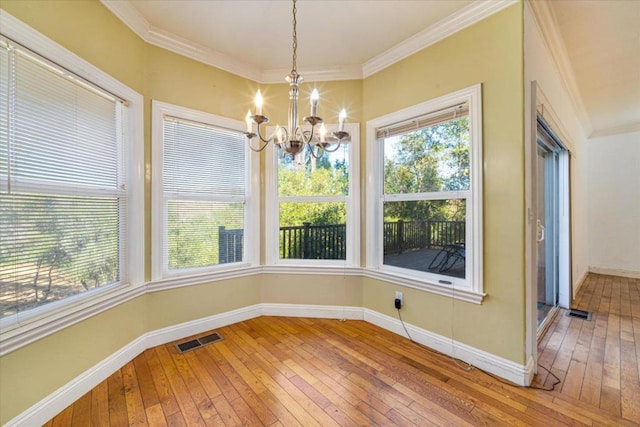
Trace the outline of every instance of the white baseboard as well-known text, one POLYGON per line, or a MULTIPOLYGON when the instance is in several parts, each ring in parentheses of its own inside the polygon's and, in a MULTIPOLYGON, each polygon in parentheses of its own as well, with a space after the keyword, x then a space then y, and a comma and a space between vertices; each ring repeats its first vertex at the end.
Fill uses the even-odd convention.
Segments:
POLYGON ((227 312, 159 329, 145 334, 145 342, 146 348, 150 348, 170 342, 178 340, 218 328, 251 319, 262 315, 260 304, 256 304, 251 306, 245 307, 227 312))
MULTIPOLYGON (((107 378, 146 349, 218 328, 264 315, 270 316, 299 317, 363 320, 400 335, 406 336, 399 320, 368 309, 357 307, 323 306, 287 304, 270 304, 266 303, 251 306, 195 320, 149 332, 136 339, 40 401, 7 423, 7 427, 31 425, 42 425, 107 378)), ((446 354, 452 355, 486 371, 520 385, 529 385, 535 372, 532 359, 524 366, 406 323, 408 330, 415 341, 446 354)))
POLYGON ((624 277, 629 278, 640 279, 640 271, 634 270, 615 269, 609 268, 599 267, 595 267, 589 266, 589 272, 597 274, 608 275, 613 276, 624 277))
POLYGON ((322 318, 331 319, 363 320, 363 308, 359 307, 325 306, 288 304, 262 303, 261 306, 261 314, 267 316, 296 317, 322 318))
POLYGON ((573 284, 572 289, 572 301, 576 296, 578 292, 584 283, 589 273, 589 269, 587 268, 581 275, 577 281, 573 284))
POLYGON ((48 421, 82 396, 107 378, 146 349, 144 335, 130 343, 60 388, 8 422, 4 427, 15 426, 31 426, 42 425, 48 421))
MULTIPOLYGON (((409 324, 404 323, 414 341, 447 355, 455 357, 483 370, 522 386, 529 385, 533 379, 534 371, 533 360, 528 361, 526 366, 511 361, 451 339, 409 324)), ((368 309, 364 309, 364 320, 378 326, 400 335, 407 336, 400 321, 396 319, 368 309)))
POLYGON ((260 304, 251 306, 164 328, 146 333, 94 366, 8 422, 5 426, 24 426, 41 425, 48 421, 127 363, 132 360, 146 349, 210 330, 253 318, 262 315, 260 304))

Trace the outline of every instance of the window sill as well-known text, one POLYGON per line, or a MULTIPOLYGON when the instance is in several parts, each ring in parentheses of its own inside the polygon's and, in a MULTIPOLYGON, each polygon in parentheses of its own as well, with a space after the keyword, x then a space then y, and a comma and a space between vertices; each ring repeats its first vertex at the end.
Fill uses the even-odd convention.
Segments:
POLYGON ((145 293, 145 285, 120 285, 97 290, 90 295, 81 294, 28 311, 23 314, 10 316, 0 321, 0 357, 74 324, 84 320, 132 299, 145 293))
POLYGON ((261 266, 252 265, 248 263, 235 264, 231 267, 226 267, 220 268, 204 273, 185 275, 180 275, 170 276, 157 280, 153 280, 147 284, 147 288, 148 292, 154 292, 183 287, 208 283, 216 281, 225 280, 252 275, 259 274, 262 270, 261 266))
POLYGON ((100 290, 89 296, 79 295, 58 305, 45 306, 32 313, 26 313, 19 320, 17 315, 0 320, 0 357, 63 329, 135 298, 148 292, 155 292, 260 274, 338 275, 343 276, 366 277, 386 281, 439 295, 477 304, 481 304, 486 294, 427 282, 404 275, 399 275, 380 270, 348 266, 308 265, 281 265, 259 266, 247 264, 241 264, 231 269, 214 271, 203 274, 168 278, 150 282, 145 285, 127 286, 117 286, 100 290))
POLYGON ((481 304, 486 294, 474 291, 470 289, 463 288, 428 282, 423 279, 416 278, 411 276, 395 274, 387 271, 369 268, 364 268, 362 276, 394 283, 442 296, 477 304, 481 304))
POLYGON ((266 274, 308 274, 331 275, 358 276, 362 276, 362 270, 360 267, 346 266, 342 266, 334 264, 330 265, 324 264, 320 265, 300 264, 295 264, 283 264, 263 266, 262 271, 266 274))

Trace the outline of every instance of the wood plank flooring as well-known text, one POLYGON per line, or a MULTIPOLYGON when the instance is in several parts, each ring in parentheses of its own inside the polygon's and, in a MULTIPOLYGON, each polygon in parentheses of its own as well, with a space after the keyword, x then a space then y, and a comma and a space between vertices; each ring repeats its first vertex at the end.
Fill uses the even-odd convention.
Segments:
MULTIPOLYGON (((562 310, 539 344, 539 363, 550 369, 562 382, 551 395, 564 399, 570 399, 597 408, 640 424, 640 280, 627 278, 589 274, 572 306, 578 309, 592 312, 592 321, 587 321, 566 316, 562 310)), ((533 384, 550 384, 552 378, 542 371, 533 384)))
MULTIPOLYGON (((262 317, 217 329, 223 340, 180 355, 172 343, 148 349, 48 422, 46 426, 116 426, 139 425, 159 426, 240 425, 262 426, 477 425, 589 425, 640 425, 640 280, 589 275, 576 301, 576 308, 595 311, 593 321, 570 318, 560 313, 539 345, 540 362, 563 381, 551 392, 508 385, 476 369, 466 373, 448 357, 428 350, 402 337, 362 321, 297 318, 262 317)), ((549 386, 554 379, 542 369, 533 384, 549 386)))

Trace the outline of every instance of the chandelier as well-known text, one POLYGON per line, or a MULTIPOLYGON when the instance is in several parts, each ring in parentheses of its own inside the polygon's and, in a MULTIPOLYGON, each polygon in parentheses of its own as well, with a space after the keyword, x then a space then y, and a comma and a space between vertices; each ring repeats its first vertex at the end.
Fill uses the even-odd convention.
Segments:
POLYGON ((303 78, 296 70, 297 50, 297 41, 296 0, 293 0, 293 42, 292 69, 286 80, 290 86, 289 93, 288 126, 277 126, 272 135, 267 137, 263 130, 264 126, 269 120, 262 112, 263 97, 258 89, 255 99, 255 115, 249 110, 245 119, 247 127, 245 134, 249 142, 249 147, 254 151, 258 152, 263 151, 270 142, 280 149, 283 156, 287 154, 294 158, 308 144, 312 157, 319 158, 326 152, 334 152, 339 148, 341 143, 348 140, 350 136, 348 132, 344 131, 344 123, 347 115, 344 109, 340 111, 338 130, 327 135, 323 118, 317 115, 317 109, 319 101, 319 95, 317 89, 313 89, 310 98, 310 115, 302 120, 311 127, 306 129, 301 128, 298 123, 298 100, 299 92, 298 85, 303 82, 303 78), (256 137, 260 142, 259 148, 254 148, 252 142, 256 137), (257 127, 254 133, 254 125, 257 127))

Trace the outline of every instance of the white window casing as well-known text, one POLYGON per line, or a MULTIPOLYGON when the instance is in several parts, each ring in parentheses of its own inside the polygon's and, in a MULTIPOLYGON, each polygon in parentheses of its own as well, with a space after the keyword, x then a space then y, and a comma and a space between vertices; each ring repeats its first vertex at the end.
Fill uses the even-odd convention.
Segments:
POLYGON ((244 122, 157 101, 152 101, 152 236, 152 279, 155 283, 179 280, 181 284, 198 283, 223 272, 257 265, 259 260, 259 240, 258 233, 259 211, 257 155, 250 151, 246 139, 242 133, 244 122), (232 244, 237 251, 236 256, 229 260, 218 252, 219 242, 218 227, 224 224, 232 223, 234 231, 240 233, 241 241, 232 244), (214 255, 208 260, 202 258, 190 262, 189 258, 177 260, 175 252, 187 251, 209 251, 214 255), (188 231, 180 225, 194 218, 208 216, 208 222, 188 231), (191 232, 178 244, 170 235, 191 232), (170 212, 178 218, 176 222, 169 219, 170 212), (172 246, 174 255, 169 255, 172 246))
MULTIPOLYGON (((282 272, 293 271, 314 273, 320 271, 328 273, 335 272, 344 272, 346 268, 358 268, 360 264, 360 244, 359 181, 359 125, 355 123, 347 123, 344 130, 350 133, 350 141, 343 143, 342 147, 346 147, 346 156, 348 160, 348 182, 346 194, 326 195, 322 194, 314 195, 280 195, 278 188, 278 154, 272 143, 265 151, 265 259, 266 263, 265 271, 282 272), (345 259, 309 259, 281 257, 280 250, 280 203, 332 203, 330 202, 344 203, 346 214, 346 250, 345 259)), ((326 124, 328 134, 337 129, 337 124, 326 124)), ((274 128, 268 128, 267 133, 273 132, 274 128)), ((308 175, 313 179, 313 170, 308 175)), ((322 157, 330 155, 326 153, 322 157)))
POLYGON ((484 296, 482 259, 482 136, 481 85, 476 85, 386 115, 367 122, 367 204, 366 227, 367 235, 365 275, 376 278, 479 304, 484 296), (383 250, 383 208, 385 203, 452 199, 466 201, 464 260, 465 277, 450 277, 436 271, 426 271, 385 264, 383 250), (411 192, 385 195, 384 187, 383 142, 389 135, 401 135, 414 129, 420 129, 461 114, 468 114, 469 140, 469 188, 453 191, 441 191, 417 193, 411 192))
POLYGON ((141 95, 3 11, 0 17, 2 54, 0 125, 0 195, 5 213, 14 212, 16 220, 2 222, 3 247, 6 251, 1 274, 13 277, 20 295, 31 285, 23 282, 30 273, 32 260, 38 259, 39 283, 41 290, 51 278, 45 304, 17 305, 17 312, 0 318, 0 355, 136 296, 144 291, 144 223, 143 100, 141 95), (42 228, 46 222, 60 231, 55 234, 42 228), (63 257, 66 263, 57 264, 50 258, 63 257), (65 292, 65 286, 74 286, 77 290, 65 292), (19 212, 29 212, 21 220, 19 212), (28 205, 37 208, 24 210, 28 205))

